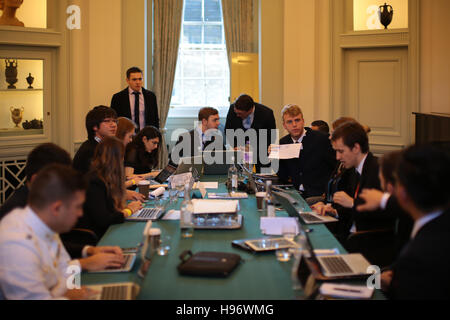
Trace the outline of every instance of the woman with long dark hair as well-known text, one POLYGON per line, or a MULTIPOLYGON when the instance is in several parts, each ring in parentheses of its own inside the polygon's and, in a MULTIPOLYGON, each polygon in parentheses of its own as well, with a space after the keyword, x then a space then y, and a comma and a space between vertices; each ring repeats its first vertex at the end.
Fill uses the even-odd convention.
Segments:
POLYGON ((127 177, 131 177, 134 175, 138 175, 144 178, 155 177, 159 172, 152 172, 153 168, 157 167, 161 140, 161 135, 158 129, 152 126, 148 126, 143 129, 134 137, 132 142, 127 145, 125 159, 125 172, 127 177))
POLYGON ((127 204, 126 201, 125 176, 123 163, 124 159, 124 146, 121 140, 114 137, 107 137, 97 146, 89 174, 89 186, 86 192, 86 200, 84 204, 84 215, 79 220, 77 227, 89 229, 95 232, 98 237, 101 238, 110 225, 124 222, 124 218, 132 214, 142 208, 141 201, 134 201, 127 204))

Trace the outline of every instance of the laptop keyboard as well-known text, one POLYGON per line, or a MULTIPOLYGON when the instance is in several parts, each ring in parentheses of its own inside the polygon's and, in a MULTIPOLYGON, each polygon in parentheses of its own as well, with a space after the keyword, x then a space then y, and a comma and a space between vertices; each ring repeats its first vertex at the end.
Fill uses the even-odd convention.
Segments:
POLYGON ((126 267, 129 263, 133 256, 134 255, 130 255, 124 254, 124 262, 122 266, 116 267, 109 267, 108 269, 114 270, 115 269, 122 269, 126 267))
POLYGON ((327 268, 332 274, 353 273, 352 269, 347 264, 342 257, 321 257, 320 259, 321 261, 327 268))
POLYGON ((303 213, 299 215, 306 221, 313 222, 318 222, 322 221, 322 220, 315 216, 311 214, 306 213, 303 213))
POLYGON ((125 300, 127 297, 127 293, 128 285, 115 285, 113 286, 103 287, 102 290, 100 299, 103 300, 125 300))
POLYGON ((162 210, 158 208, 143 208, 137 217, 143 219, 148 219, 153 220, 158 218, 162 210))

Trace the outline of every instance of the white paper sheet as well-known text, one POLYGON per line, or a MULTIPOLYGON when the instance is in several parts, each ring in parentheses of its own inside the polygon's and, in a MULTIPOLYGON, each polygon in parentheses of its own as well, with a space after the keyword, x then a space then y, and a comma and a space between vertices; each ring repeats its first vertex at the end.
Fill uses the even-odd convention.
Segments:
POLYGON ((268 235, 282 235, 282 230, 284 225, 290 225, 295 226, 296 234, 298 234, 299 233, 298 226, 297 222, 295 218, 287 217, 274 217, 276 218, 268 217, 261 217, 260 222, 260 228, 263 234, 268 235))
POLYGON ((208 189, 218 189, 218 186, 219 188, 218 182, 198 182, 196 183, 195 183, 193 188, 195 189, 199 189, 199 185, 198 184, 200 183, 203 188, 208 189))
POLYGON ((289 159, 298 158, 300 154, 300 150, 302 149, 302 143, 298 143, 296 144, 275 145, 271 145, 271 152, 269 156, 269 159, 289 159))
POLYGON ((178 210, 170 210, 160 219, 163 220, 179 220, 180 218, 180 211, 178 210))
POLYGON ((194 214, 221 213, 236 213, 238 208, 239 200, 222 200, 194 199, 192 200, 194 207, 194 214))

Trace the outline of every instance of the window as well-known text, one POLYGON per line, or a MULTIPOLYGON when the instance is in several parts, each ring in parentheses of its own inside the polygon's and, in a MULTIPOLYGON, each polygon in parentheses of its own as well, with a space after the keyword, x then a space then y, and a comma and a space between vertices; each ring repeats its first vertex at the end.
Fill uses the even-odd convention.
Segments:
POLYGON ((196 116, 199 109, 206 106, 214 107, 225 112, 229 107, 230 79, 224 32, 221 2, 220 0, 185 0, 179 51, 174 86, 171 102, 172 107, 168 116, 196 116))

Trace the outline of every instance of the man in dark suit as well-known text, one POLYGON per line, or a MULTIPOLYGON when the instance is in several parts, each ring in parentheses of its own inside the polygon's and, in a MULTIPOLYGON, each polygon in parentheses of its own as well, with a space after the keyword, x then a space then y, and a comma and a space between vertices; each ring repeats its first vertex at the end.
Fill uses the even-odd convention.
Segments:
POLYGON ((200 123, 195 129, 180 135, 176 144, 172 151, 170 158, 171 163, 177 165, 181 157, 189 157, 202 155, 203 150, 224 150, 223 141, 223 137, 221 133, 218 129, 220 122, 218 110, 210 107, 206 107, 199 110, 198 118, 200 123))
POLYGON ((127 78, 128 87, 119 93, 114 94, 111 101, 111 106, 116 112, 119 117, 125 117, 133 120, 137 125, 137 132, 144 128, 146 126, 153 126, 159 129, 160 125, 158 112, 157 101, 156 97, 154 93, 142 87, 143 75, 142 71, 138 67, 133 67, 128 69, 126 74, 127 78))
POLYGON ((386 291, 391 299, 450 299, 450 248, 450 165, 450 153, 431 145, 409 147, 402 156, 397 167, 397 180, 395 188, 395 194, 401 207, 413 218, 414 224, 409 243, 405 247, 396 261, 389 270, 382 273, 381 278, 382 289, 386 291))
POLYGON ((345 191, 339 191, 334 194, 333 199, 333 205, 320 208, 321 204, 314 205, 314 210, 323 214, 326 213, 339 216, 339 221, 336 232, 336 236, 345 246, 348 235, 353 232, 381 229, 394 229, 395 218, 387 212, 381 210, 371 211, 357 211, 356 207, 365 202, 360 196, 363 189, 374 189, 381 190, 381 186, 379 178, 379 169, 378 160, 369 150, 369 145, 367 133, 359 123, 353 122, 349 122, 340 126, 333 132, 331 140, 333 148, 336 152, 336 159, 340 161, 347 170, 350 170, 349 185, 345 186, 345 191))
POLYGON ((73 167, 82 174, 85 174, 89 171, 92 159, 94 155, 95 149, 105 136, 115 136, 117 128, 117 116, 115 110, 105 106, 97 106, 88 113, 86 117, 86 129, 88 134, 88 138, 80 147, 75 155, 73 162, 73 167))
POLYGON ((259 172, 262 165, 269 165, 268 159, 262 163, 261 155, 267 155, 267 150, 272 142, 272 130, 276 130, 276 124, 273 112, 270 108, 258 103, 255 103, 249 95, 243 94, 231 105, 226 119, 225 130, 227 141, 233 148, 238 147, 244 147, 253 131, 257 141, 249 141, 253 151, 253 156, 256 161, 256 168, 259 172), (243 139, 239 139, 239 128, 248 136, 241 135, 243 139))
POLYGON ((286 182, 292 182, 296 189, 299 190, 304 198, 320 196, 324 193, 329 178, 336 165, 335 154, 331 146, 330 140, 326 134, 304 127, 304 120, 302 110, 296 105, 287 105, 282 109, 283 126, 290 133, 280 140, 280 145, 301 143, 302 147, 299 156, 296 158, 284 160, 280 160, 278 175, 280 179, 286 182))

